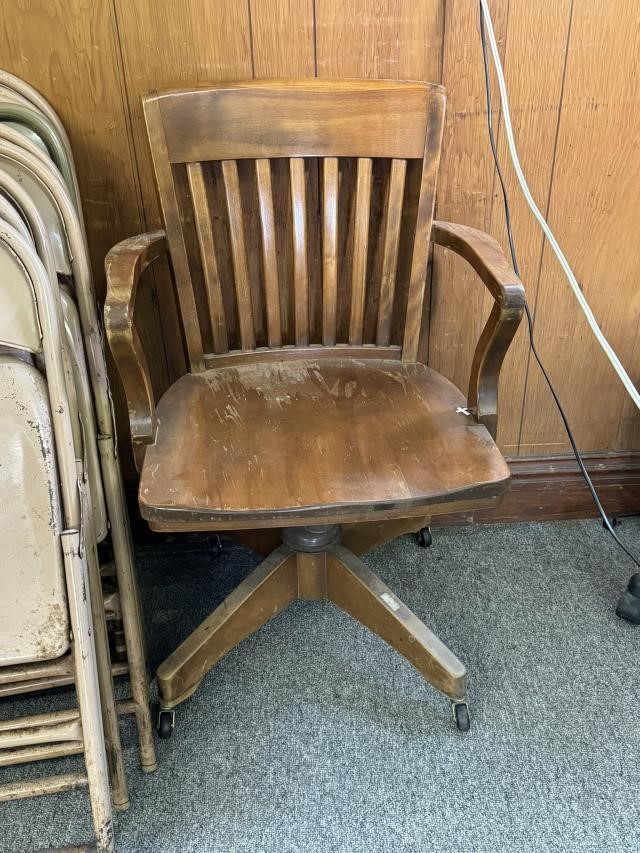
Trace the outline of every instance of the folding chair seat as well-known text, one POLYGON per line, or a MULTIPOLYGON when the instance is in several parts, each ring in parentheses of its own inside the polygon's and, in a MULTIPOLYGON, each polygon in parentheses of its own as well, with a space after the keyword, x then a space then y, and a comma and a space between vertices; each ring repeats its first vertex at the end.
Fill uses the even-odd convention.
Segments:
MULTIPOLYGON (((39 370, 31 364, 15 356, 0 355, 0 429, 4 459, 0 481, 0 548, 2 552, 0 560, 0 666, 57 659, 69 649, 69 622, 60 536, 62 525, 52 429, 46 384, 39 370)), ((4 279, 0 252, 0 283, 4 279)))

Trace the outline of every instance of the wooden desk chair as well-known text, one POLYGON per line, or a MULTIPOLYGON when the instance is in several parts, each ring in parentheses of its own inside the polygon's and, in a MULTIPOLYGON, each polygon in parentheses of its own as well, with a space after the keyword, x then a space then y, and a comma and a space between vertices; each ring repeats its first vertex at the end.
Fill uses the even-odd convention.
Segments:
POLYGON ((441 86, 413 82, 296 80, 252 81, 147 95, 143 105, 166 232, 142 235, 117 245, 107 257, 108 294, 105 311, 107 334, 127 395, 134 449, 141 476, 139 497, 142 514, 155 531, 213 531, 278 528, 282 544, 159 667, 161 736, 171 734, 174 707, 191 695, 207 671, 229 650, 297 598, 328 598, 390 643, 451 701, 459 728, 468 728, 465 667, 341 541, 341 526, 432 515, 494 503, 508 486, 509 470, 495 444, 498 371, 522 315, 524 289, 493 238, 464 226, 432 221, 445 103, 441 86), (466 257, 496 301, 476 350, 467 400, 448 380, 418 361, 430 240, 466 257), (135 322, 136 289, 143 269, 168 252, 174 276, 190 370, 156 403, 135 322))

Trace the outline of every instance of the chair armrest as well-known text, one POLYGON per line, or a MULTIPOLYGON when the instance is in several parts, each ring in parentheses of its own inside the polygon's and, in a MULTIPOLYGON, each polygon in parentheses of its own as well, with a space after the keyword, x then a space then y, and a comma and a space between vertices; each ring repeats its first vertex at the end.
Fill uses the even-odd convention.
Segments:
POLYGON ((106 256, 105 264, 107 291, 104 312, 106 336, 122 382, 127 402, 133 450, 137 470, 141 470, 146 447, 153 439, 155 424, 155 401, 146 356, 135 325, 135 306, 138 283, 143 272, 152 263, 168 251, 166 236, 162 230, 126 239, 114 246, 106 256))
POLYGON ((485 233, 467 226, 438 221, 434 221, 432 231, 433 242, 451 250, 465 259, 474 269, 492 294, 495 303, 476 347, 469 381, 468 406, 479 423, 483 423, 495 439, 497 428, 498 387, 500 370, 505 356, 521 320, 525 302, 524 287, 512 267, 507 261, 498 242, 485 233))

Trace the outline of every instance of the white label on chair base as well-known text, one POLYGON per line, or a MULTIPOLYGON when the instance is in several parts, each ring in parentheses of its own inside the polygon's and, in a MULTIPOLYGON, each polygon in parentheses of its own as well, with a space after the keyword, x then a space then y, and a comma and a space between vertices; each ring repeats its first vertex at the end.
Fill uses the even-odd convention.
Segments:
POLYGON ((380 597, 394 612, 400 608, 400 604, 392 595, 387 592, 383 592, 380 597))

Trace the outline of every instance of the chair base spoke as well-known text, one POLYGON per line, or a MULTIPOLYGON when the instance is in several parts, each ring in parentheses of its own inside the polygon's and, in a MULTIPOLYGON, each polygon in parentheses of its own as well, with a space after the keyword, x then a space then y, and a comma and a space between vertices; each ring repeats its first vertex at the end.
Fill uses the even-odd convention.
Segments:
POLYGON ((292 550, 290 544, 296 540, 304 548, 305 540, 293 534, 285 538, 286 544, 279 547, 257 567, 163 663, 157 673, 161 708, 167 712, 192 695, 207 672, 229 651, 296 599, 325 599, 331 601, 383 639, 410 662, 432 686, 448 697, 454 705, 466 702, 467 674, 463 664, 394 594, 353 552, 334 541, 329 542, 324 550, 317 550, 317 542, 308 550, 292 550))

